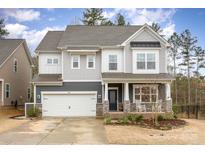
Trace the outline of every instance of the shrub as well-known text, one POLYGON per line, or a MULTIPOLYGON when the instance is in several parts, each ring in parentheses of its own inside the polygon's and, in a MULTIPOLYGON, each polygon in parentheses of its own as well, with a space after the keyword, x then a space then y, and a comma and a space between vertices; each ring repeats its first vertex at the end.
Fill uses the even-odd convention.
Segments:
POLYGON ((175 115, 176 115, 178 111, 176 110, 178 110, 176 105, 174 105, 172 106, 172 110, 174 114, 175 115))
POLYGON ((143 120, 144 119, 143 115, 138 115, 140 116, 137 116, 135 120, 137 121, 135 122, 139 122, 143 120))
POLYGON ((107 124, 111 124, 112 122, 112 118, 111 117, 108 117, 104 118, 104 123, 107 124))
POLYGON ((157 118, 158 121, 162 121, 165 120, 163 116, 162 115, 158 115, 157 118))
POLYGON ((127 115, 129 116, 127 117, 129 121, 133 123, 134 122, 136 121, 137 116, 133 114, 129 114, 131 115, 127 115))
POLYGON ((40 115, 40 110, 36 107, 31 107, 33 108, 29 109, 27 113, 28 117, 39 117, 40 115))
POLYGON ((121 118, 118 120, 119 123, 124 124, 128 124, 129 120, 127 116, 125 116, 121 118))
POLYGON ((176 105, 173 105, 172 109, 173 111, 173 116, 176 120, 177 118, 177 114, 178 110, 176 105))
POLYGON ((174 119, 174 115, 171 113, 167 114, 165 114, 163 118, 165 119, 163 120, 169 120, 174 119))

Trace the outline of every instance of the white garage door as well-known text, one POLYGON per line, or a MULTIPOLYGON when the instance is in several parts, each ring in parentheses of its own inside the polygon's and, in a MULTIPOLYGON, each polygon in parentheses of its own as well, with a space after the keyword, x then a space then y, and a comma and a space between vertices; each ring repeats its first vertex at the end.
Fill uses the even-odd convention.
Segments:
POLYGON ((65 116, 95 116, 96 114, 96 103, 97 101, 96 94, 43 94, 42 111, 43 116, 58 116, 56 117, 65 116))

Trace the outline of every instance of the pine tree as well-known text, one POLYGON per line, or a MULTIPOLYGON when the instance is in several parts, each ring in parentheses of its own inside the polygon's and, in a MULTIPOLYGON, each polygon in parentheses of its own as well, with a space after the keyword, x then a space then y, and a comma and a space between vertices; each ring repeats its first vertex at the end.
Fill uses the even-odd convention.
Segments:
POLYGON ((9 33, 5 28, 4 19, 0 19, 0 38, 4 38, 5 35, 6 37, 9 33))
POLYGON ((102 22, 101 25, 106 26, 113 26, 115 24, 110 20, 106 20, 102 22))
POLYGON ((126 24, 124 16, 120 13, 118 13, 116 17, 116 25, 121 26, 125 26, 126 24))
POLYGON ((205 50, 204 50, 200 47, 195 47, 194 52, 194 58, 196 62, 196 67, 194 68, 196 68, 194 72, 196 78, 196 82, 195 95, 195 104, 199 103, 198 102, 198 87, 200 78, 200 74, 199 70, 202 68, 205 68, 205 50))
POLYGON ((162 31, 162 30, 159 24, 158 23, 154 23, 154 21, 151 26, 152 29, 156 32, 160 34, 162 31))
POLYGON ((106 20, 103 15, 103 9, 97 8, 89 8, 91 9, 86 9, 84 13, 83 11, 83 17, 82 22, 85 24, 83 25, 88 25, 92 26, 97 25, 101 25, 106 20))
POLYGON ((194 58, 196 62, 196 67, 194 68, 196 68, 194 72, 195 75, 198 79, 200 75, 199 69, 200 70, 201 68, 205 68, 205 50, 204 50, 200 47, 195 47, 194 52, 194 58))
MULTIPOLYGON (((170 53, 169 53, 174 63, 174 77, 176 78, 176 69, 177 69, 176 65, 176 61, 179 57, 179 51, 180 39, 177 33, 173 33, 173 34, 168 40, 169 44, 171 45, 170 49, 170 53)), ((177 102, 177 86, 176 82, 178 81, 175 80, 174 84, 175 94, 175 102, 177 105, 178 100, 177 102)))
POLYGON ((188 104, 192 103, 191 102, 191 94, 190 77, 191 69, 193 69, 193 65, 196 63, 193 61, 193 54, 197 40, 194 36, 193 38, 190 31, 186 29, 185 31, 181 33, 180 38, 180 45, 182 50, 181 54, 183 58, 182 61, 183 62, 179 65, 185 66, 187 71, 187 80, 188 86, 187 84, 188 88, 187 88, 188 90, 188 104))

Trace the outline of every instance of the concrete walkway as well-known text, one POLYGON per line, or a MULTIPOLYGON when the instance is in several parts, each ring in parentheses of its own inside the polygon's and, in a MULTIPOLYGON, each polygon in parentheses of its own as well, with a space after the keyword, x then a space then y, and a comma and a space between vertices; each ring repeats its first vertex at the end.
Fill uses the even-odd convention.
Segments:
POLYGON ((16 128, 0 134, 0 144, 6 144, 13 145, 18 144, 22 145, 29 144, 33 145, 40 144, 44 144, 42 145, 49 144, 107 144, 107 140, 104 127, 103 125, 103 121, 101 119, 89 118, 48 118, 41 120, 31 121, 20 126, 16 128))

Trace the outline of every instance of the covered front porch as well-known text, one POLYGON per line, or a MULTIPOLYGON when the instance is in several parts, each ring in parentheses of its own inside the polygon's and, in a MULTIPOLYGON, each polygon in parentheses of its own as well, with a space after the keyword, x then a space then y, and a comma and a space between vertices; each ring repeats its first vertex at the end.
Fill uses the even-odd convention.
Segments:
POLYGON ((163 113, 172 112, 172 103, 170 86, 171 84, 171 80, 139 80, 135 81, 135 80, 130 81, 122 80, 110 80, 106 79, 103 83, 103 107, 103 111, 104 115, 108 114, 131 113, 151 113, 156 112, 163 113))

